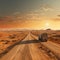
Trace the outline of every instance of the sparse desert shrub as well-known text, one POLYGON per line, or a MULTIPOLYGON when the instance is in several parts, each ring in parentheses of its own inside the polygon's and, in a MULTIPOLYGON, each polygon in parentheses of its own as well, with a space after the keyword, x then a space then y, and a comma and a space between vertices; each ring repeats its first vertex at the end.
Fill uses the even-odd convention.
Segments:
POLYGON ((5 40, 4 43, 4 44, 8 44, 10 41, 9 40, 5 40))
POLYGON ((18 40, 12 40, 12 42, 16 42, 18 40))
POLYGON ((1 40, 1 42, 4 42, 4 40, 1 40))
POLYGON ((53 37, 60 37, 60 35, 56 35, 53 37))
POLYGON ((9 37, 7 38, 13 39, 17 36, 14 34, 13 35, 9 35, 9 37))

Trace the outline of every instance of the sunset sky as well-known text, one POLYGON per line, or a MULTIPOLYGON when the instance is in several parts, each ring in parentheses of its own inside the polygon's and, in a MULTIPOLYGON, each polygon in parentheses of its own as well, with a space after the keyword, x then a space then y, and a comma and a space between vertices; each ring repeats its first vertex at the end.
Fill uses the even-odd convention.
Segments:
POLYGON ((25 28, 32 29, 46 29, 50 28, 53 29, 60 30, 60 0, 0 0, 0 29, 3 29, 10 28, 8 29, 15 28, 13 29, 18 28, 24 28, 27 29, 25 28))

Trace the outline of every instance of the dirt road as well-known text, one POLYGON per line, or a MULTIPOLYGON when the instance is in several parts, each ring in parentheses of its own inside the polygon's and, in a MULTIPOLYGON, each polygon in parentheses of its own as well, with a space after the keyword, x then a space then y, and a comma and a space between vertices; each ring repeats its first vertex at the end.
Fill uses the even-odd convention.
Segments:
MULTIPOLYGON (((0 59, 1 60, 57 60, 57 59, 50 56, 43 50, 40 48, 41 46, 39 41, 34 39, 38 39, 34 37, 36 36, 34 36, 30 33, 29 33, 24 40, 19 43, 21 44, 19 44, 14 47, 6 54, 1 58, 0 59)), ((44 42, 43 44, 45 44, 44 42)))

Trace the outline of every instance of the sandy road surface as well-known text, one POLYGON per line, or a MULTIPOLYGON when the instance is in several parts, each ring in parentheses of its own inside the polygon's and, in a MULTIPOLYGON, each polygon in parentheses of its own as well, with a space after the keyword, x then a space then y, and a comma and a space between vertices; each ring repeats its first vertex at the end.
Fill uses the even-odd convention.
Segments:
POLYGON ((34 41, 34 36, 33 38, 30 32, 25 39, 21 42, 19 42, 21 43, 17 45, 13 48, 5 55, 1 58, 0 59, 1 60, 56 60, 54 58, 50 58, 45 52, 40 49, 39 50, 40 44, 38 40, 34 41))
POLYGON ((50 41, 41 43, 42 44, 46 47, 52 52, 53 52, 54 55, 60 60, 60 48, 59 44, 54 43, 50 41))

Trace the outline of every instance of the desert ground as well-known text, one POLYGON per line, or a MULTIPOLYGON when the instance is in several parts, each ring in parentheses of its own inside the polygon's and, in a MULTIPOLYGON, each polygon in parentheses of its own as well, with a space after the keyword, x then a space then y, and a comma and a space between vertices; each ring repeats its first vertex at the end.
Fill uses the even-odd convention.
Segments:
POLYGON ((0 31, 0 60, 60 60, 60 31, 58 30, 27 30, 23 31, 0 31), (41 35, 43 33, 47 33, 48 34, 48 38, 47 42, 40 42, 38 38, 40 34, 41 35))

